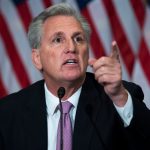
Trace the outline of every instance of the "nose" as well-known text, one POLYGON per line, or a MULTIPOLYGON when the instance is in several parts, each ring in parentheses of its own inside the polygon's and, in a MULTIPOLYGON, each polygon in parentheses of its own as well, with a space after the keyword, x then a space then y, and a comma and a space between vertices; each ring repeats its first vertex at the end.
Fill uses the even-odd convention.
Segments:
POLYGON ((74 39, 70 39, 66 42, 65 53, 75 53, 76 51, 76 45, 74 41, 72 40, 74 39))

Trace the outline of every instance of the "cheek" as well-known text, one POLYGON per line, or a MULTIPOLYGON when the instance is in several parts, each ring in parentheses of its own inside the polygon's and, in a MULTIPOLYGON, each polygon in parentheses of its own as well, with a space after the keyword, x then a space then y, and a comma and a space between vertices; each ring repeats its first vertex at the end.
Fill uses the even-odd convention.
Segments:
POLYGON ((82 69, 86 70, 85 69, 87 68, 89 55, 87 50, 82 51, 84 50, 82 50, 80 54, 81 58, 80 56, 82 69))
POLYGON ((43 67, 47 70, 48 69, 53 70, 57 69, 57 67, 59 63, 59 59, 57 54, 55 53, 57 52, 49 51, 45 53, 44 53, 42 58, 43 60, 43 67))
POLYGON ((58 63, 57 56, 58 58, 57 54, 58 56, 57 51, 57 49, 54 49, 52 46, 51 48, 49 44, 46 40, 44 41, 43 39, 40 49, 41 65, 42 63, 43 70, 48 71, 54 70, 55 67, 54 66, 58 65, 55 63, 58 63))
POLYGON ((50 55, 51 57, 51 53, 50 52, 45 50, 46 51, 42 51, 41 54, 41 62, 44 70, 45 69, 46 69, 47 66, 50 65, 51 59, 50 55))
POLYGON ((89 62, 88 61, 89 55, 89 53, 86 46, 84 49, 84 51, 83 49, 81 56, 82 54, 82 58, 85 63, 89 62))

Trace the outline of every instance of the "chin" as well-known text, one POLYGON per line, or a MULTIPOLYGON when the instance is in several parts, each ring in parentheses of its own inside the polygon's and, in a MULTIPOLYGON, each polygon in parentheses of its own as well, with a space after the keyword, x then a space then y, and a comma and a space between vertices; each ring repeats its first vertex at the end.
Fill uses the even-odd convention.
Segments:
POLYGON ((69 81, 73 81, 78 80, 84 78, 85 74, 81 73, 69 73, 67 74, 65 75, 67 76, 64 76, 65 79, 69 81))

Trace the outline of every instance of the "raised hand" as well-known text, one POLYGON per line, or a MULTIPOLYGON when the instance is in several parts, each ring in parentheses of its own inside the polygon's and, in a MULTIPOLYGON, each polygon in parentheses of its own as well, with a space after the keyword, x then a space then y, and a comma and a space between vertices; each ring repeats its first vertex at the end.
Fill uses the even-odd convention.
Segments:
POLYGON ((126 101, 127 101, 128 95, 122 83, 122 71, 120 62, 119 57, 119 49, 116 42, 114 40, 112 43, 112 51, 110 55, 111 56, 104 57, 98 58, 100 59, 94 59, 96 58, 89 59, 89 65, 93 67, 94 75, 95 73, 95 78, 98 82, 104 86, 104 89, 107 94, 112 100, 116 105, 121 107, 125 105, 126 101))

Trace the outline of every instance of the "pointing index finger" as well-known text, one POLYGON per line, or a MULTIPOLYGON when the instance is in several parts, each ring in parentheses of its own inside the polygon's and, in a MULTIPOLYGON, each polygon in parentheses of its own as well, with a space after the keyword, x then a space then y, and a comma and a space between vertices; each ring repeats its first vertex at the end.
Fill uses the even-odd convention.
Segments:
POLYGON ((120 61, 119 58, 119 48, 116 41, 113 41, 112 44, 112 50, 111 57, 117 59, 119 61, 120 61))

